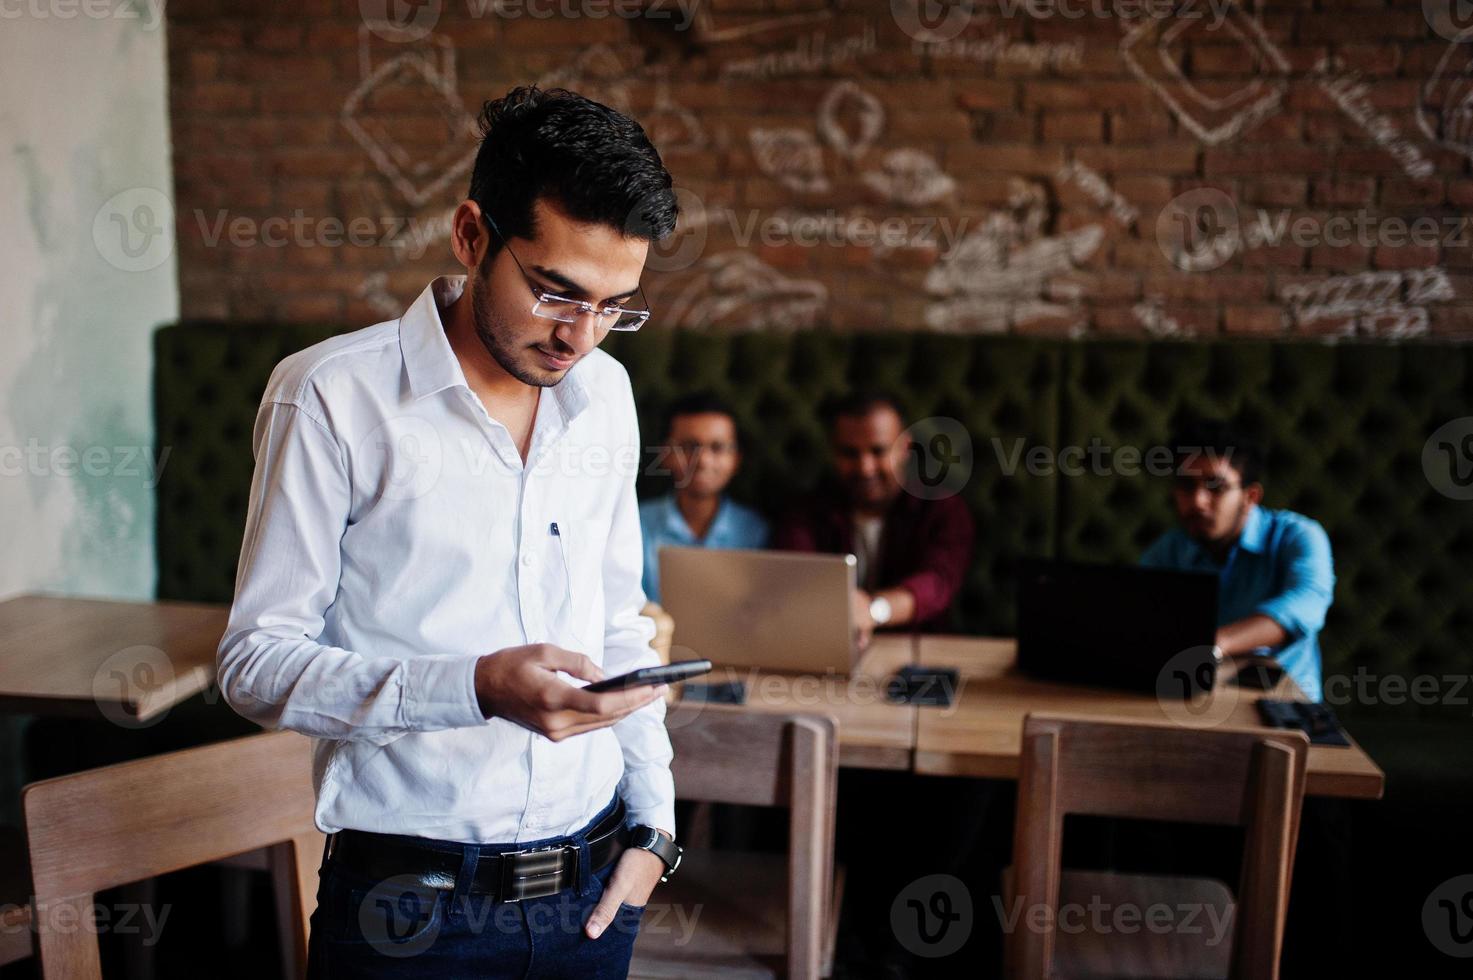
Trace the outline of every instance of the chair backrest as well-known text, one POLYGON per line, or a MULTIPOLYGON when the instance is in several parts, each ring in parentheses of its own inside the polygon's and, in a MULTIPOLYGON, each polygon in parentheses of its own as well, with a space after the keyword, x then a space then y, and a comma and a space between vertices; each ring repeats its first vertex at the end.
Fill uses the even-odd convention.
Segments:
POLYGON ((59 928, 58 924, 90 921, 96 892, 273 845, 273 861, 288 861, 295 871, 293 935, 282 939, 291 946, 299 976, 304 974, 308 922, 316 896, 315 878, 325 839, 315 828, 311 741, 293 732, 273 732, 226 741, 40 781, 25 787, 22 798, 33 884, 36 940, 44 978, 99 978, 101 971, 96 933, 89 929, 59 928))
MULTIPOLYGON (((1128 724, 1052 715, 1030 715, 1025 718, 1014 849, 1016 896, 1021 908, 1058 909, 1064 817, 1070 813, 1244 827, 1245 839, 1232 960, 1232 976, 1243 978, 1276 978, 1305 782, 1308 740, 1302 733, 1244 729, 1191 729, 1169 724, 1128 724)), ((1027 930, 1009 938, 1010 973, 1024 977, 1049 977, 1054 945, 1053 929, 1027 930)))
POLYGON ((830 919, 834 877, 834 831, 838 760, 837 721, 827 715, 766 713, 738 707, 704 704, 673 709, 668 719, 674 755, 672 770, 678 798, 695 801, 783 807, 790 809, 788 975, 794 977, 819 977, 824 933, 830 919))

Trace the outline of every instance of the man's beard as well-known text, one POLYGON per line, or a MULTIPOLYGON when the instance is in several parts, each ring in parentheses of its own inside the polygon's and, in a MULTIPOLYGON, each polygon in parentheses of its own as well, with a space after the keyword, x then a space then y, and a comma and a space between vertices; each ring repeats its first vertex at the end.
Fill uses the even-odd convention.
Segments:
POLYGON ((471 306, 475 331, 482 345, 503 370, 523 384, 538 387, 549 387, 557 384, 566 373, 541 370, 529 364, 523 364, 518 361, 518 355, 526 352, 526 348, 518 350, 507 343, 504 338, 512 333, 508 325, 494 314, 490 307, 489 285, 483 268, 478 273, 473 299, 471 306))

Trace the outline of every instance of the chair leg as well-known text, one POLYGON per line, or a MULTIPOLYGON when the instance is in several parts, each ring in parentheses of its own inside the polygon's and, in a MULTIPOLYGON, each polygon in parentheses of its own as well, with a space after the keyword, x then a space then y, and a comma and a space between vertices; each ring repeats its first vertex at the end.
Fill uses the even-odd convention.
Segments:
MULTIPOLYGON (((133 934, 122 937, 124 948, 124 974, 131 980, 154 980, 156 960, 153 942, 145 943, 142 934, 133 934)), ((124 907, 133 911, 134 921, 144 921, 145 917, 141 914, 143 907, 155 905, 157 898, 157 879, 150 878, 121 886, 118 890, 118 895, 124 907)), ((150 937, 153 941, 159 937, 150 937)))

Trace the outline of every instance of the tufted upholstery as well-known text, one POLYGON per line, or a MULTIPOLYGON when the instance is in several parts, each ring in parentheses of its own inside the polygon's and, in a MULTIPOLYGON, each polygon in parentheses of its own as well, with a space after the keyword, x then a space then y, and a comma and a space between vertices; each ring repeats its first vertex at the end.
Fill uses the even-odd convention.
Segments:
MULTIPOLYGON (((971 632, 1007 632, 1014 618, 1009 562, 1020 553, 1129 561, 1171 521, 1165 482, 1146 475, 1063 475, 1055 468, 1006 470, 1019 447, 1156 446, 1186 412, 1235 414, 1269 445, 1268 504, 1305 511, 1325 523, 1337 553, 1337 601, 1323 639, 1328 671, 1365 667, 1398 674, 1470 671, 1473 586, 1459 562, 1473 551, 1473 505, 1441 497, 1422 475, 1421 452, 1429 433, 1450 419, 1473 414, 1473 348, 1409 344, 1081 342, 918 333, 844 334, 825 332, 713 334, 654 330, 610 337, 604 346, 631 371, 646 445, 660 441, 664 410, 673 398, 697 388, 712 387, 733 403, 747 439, 746 464, 733 492, 771 512, 789 488, 811 485, 824 467, 824 436, 816 408, 827 396, 856 385, 894 390, 910 417, 949 416, 963 423, 973 438, 974 472, 962 492, 978 519, 977 551, 956 626, 971 632)), ((157 438, 171 450, 158 491, 159 597, 229 601, 252 470, 250 436, 258 401, 271 368, 284 356, 331 334, 325 327, 187 324, 162 328, 155 337, 157 438)), ((663 490, 657 454, 650 452, 639 480, 642 495, 663 490)))

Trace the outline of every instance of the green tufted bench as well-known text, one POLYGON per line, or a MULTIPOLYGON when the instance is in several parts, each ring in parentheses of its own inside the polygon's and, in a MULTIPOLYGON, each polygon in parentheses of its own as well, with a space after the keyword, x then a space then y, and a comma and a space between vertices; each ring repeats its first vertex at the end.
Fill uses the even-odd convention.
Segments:
MULTIPOLYGON (((1145 473, 1065 475, 1057 466, 1009 468, 1016 452, 1098 444, 1109 449, 1163 445, 1174 423, 1191 413, 1232 415, 1269 446, 1267 503, 1303 511, 1324 523, 1335 546, 1337 598, 1323 637, 1326 672, 1441 673, 1473 671, 1473 587, 1465 561, 1473 552, 1473 505, 1441 496, 1422 474, 1422 449, 1430 433, 1446 421, 1473 413, 1473 347, 1407 344, 1089 342, 926 334, 751 333, 722 335, 650 330, 634 335, 611 335, 604 346, 630 370, 646 444, 658 442, 666 405, 695 388, 714 388, 733 403, 747 439, 746 462, 732 492, 771 512, 792 489, 812 485, 825 465, 825 437, 817 409, 825 398, 854 386, 889 388, 913 418, 944 416, 959 420, 972 435, 974 467, 963 493, 978 522, 977 552, 956 619, 960 632, 1007 633, 1014 623, 1010 563, 1021 554, 1129 562, 1173 520, 1164 481, 1145 473)), ((184 324, 162 328, 155 336, 155 413, 158 444, 171 450, 158 490, 159 598, 230 601, 252 469, 251 430, 264 381, 280 358, 332 334, 327 328, 250 324, 184 324)), ((1423 706, 1349 705, 1341 709, 1349 715, 1439 715, 1423 706)), ((641 495, 665 490, 652 450, 639 477, 641 495)))

